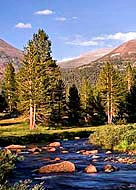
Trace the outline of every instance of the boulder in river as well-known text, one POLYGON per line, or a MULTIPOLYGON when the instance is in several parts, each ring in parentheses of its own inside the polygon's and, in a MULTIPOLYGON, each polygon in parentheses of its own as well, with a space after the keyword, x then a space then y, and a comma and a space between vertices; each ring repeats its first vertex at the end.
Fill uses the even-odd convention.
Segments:
POLYGON ((91 164, 85 168, 85 172, 88 173, 97 173, 97 170, 95 166, 91 164))
POLYGON ((109 164, 110 165, 106 165, 104 166, 104 170, 107 174, 108 173, 114 172, 119 170, 120 169, 114 166, 109 164))
POLYGON ((27 146, 17 145, 11 144, 13 145, 10 145, 4 148, 7 149, 14 150, 21 149, 25 149, 26 147, 27 146))
POLYGON ((54 147, 50 148, 48 148, 47 151, 51 153, 51 152, 55 152, 56 150, 56 148, 54 147))
POLYGON ((88 155, 86 156, 93 154, 97 154, 98 152, 98 150, 87 150, 80 153, 84 154, 82 155, 88 155))
POLYGON ((93 159, 97 159, 101 157, 97 155, 93 155, 92 158, 93 159))
POLYGON ((52 147, 60 147, 61 146, 60 142, 52 142, 54 143, 50 143, 49 146, 52 147))
POLYGON ((110 151, 108 151, 104 154, 112 154, 112 152, 110 151))
POLYGON ((41 149, 36 146, 35 147, 29 148, 28 151, 32 153, 37 152, 41 152, 41 149))
POLYGON ((39 169, 38 168, 38 172, 41 174, 46 173, 70 173, 75 172, 75 166, 72 162, 66 161, 64 161, 56 164, 52 164, 44 166, 39 169))
POLYGON ((80 137, 75 137, 75 140, 80 140, 80 137))
POLYGON ((132 155, 136 155, 136 150, 132 150, 134 151, 129 151, 129 153, 127 154, 132 155))
POLYGON ((62 154, 66 154, 70 153, 66 150, 61 151, 62 154))
POLYGON ((53 160, 55 161, 59 161, 62 160, 58 157, 57 157, 53 160))

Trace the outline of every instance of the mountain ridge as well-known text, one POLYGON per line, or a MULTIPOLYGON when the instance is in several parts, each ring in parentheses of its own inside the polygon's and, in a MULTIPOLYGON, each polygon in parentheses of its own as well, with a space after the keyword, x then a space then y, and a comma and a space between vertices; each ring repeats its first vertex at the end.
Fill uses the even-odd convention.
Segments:
MULTIPOLYGON (((100 71, 103 66, 105 61, 109 61, 114 64, 114 66, 120 70, 123 73, 125 69, 128 61, 131 62, 133 66, 136 66, 136 39, 128 41, 122 44, 116 48, 111 50, 111 49, 105 50, 109 52, 103 56, 101 56, 97 59, 93 61, 90 57, 91 53, 89 52, 80 56, 79 57, 80 60, 83 60, 82 64, 79 66, 78 67, 79 63, 77 63, 78 59, 78 57, 75 61, 74 64, 76 64, 76 66, 68 68, 69 67, 65 66, 60 67, 63 79, 66 85, 74 83, 78 86, 80 86, 83 77, 88 78, 93 85, 96 81, 98 77, 100 71), (84 60, 87 59, 87 61, 84 60), (83 57, 85 56, 86 58, 83 57)), ((20 67, 21 61, 23 57, 23 52, 14 47, 3 40, 0 39, 0 80, 3 76, 4 70, 6 66, 9 61, 12 61, 16 70, 20 67)), ((96 56, 101 54, 99 53, 104 51, 102 50, 97 50, 97 54, 95 54, 95 51, 93 51, 94 57, 98 57, 96 56)))
POLYGON ((23 52, 20 50, 16 48, 4 41, 5 40, 0 39, 0 79, 2 79, 5 68, 7 64, 7 63, 12 62, 15 68, 16 71, 19 67, 21 63, 21 61, 23 58, 23 52))
POLYGON ((72 57, 70 60, 66 61, 59 61, 57 62, 60 67, 63 68, 74 68, 79 67, 85 64, 87 65, 88 64, 93 61, 97 60, 98 58, 102 57, 107 54, 113 50, 113 48, 102 48, 104 49, 99 49, 92 51, 82 54, 79 56, 72 59, 72 57))

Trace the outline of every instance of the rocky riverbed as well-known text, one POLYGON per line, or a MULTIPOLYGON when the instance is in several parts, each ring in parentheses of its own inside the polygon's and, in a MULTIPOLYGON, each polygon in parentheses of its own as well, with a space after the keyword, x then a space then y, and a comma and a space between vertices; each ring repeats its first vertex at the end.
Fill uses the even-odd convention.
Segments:
POLYGON ((15 182, 26 179, 32 179, 33 183, 37 183, 44 182, 45 189, 52 190, 122 190, 136 190, 136 155, 113 153, 109 151, 105 151, 100 149, 96 149, 93 145, 88 144, 86 139, 77 139, 75 140, 63 141, 46 145, 39 146, 35 145, 30 145, 26 147, 7 147, 6 151, 7 150, 16 151, 19 155, 23 155, 25 159, 22 162, 18 163, 16 169, 14 169, 13 173, 10 179, 11 182, 15 182))

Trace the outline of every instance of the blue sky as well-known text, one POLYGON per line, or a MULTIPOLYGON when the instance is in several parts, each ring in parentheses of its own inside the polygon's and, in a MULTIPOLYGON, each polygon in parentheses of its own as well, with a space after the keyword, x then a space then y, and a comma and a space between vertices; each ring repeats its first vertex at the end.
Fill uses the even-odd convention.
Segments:
POLYGON ((52 47, 53 57, 58 60, 79 56, 80 54, 100 48, 110 47, 114 47, 128 40, 136 38, 136 0, 1 0, 0 5, 1 10, 0 15, 0 38, 5 40, 16 47, 22 49, 27 44, 28 40, 32 38, 33 33, 37 32, 38 28, 43 28, 49 36, 49 37, 52 42, 52 47))

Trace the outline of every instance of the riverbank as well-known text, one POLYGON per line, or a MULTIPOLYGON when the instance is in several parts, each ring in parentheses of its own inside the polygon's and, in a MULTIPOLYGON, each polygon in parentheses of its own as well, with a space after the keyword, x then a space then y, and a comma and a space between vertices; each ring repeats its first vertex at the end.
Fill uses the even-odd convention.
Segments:
POLYGON ((14 118, 10 119, 0 120, 0 146, 4 146, 12 144, 19 144, 23 145, 35 143, 44 143, 53 141, 58 140, 69 140, 79 138, 89 138, 90 143, 103 148, 108 149, 120 151, 135 151, 136 149, 136 126, 135 124, 123 125, 106 125, 94 127, 93 126, 79 127, 75 126, 71 127, 62 127, 58 129, 49 129, 46 127, 42 126, 38 126, 36 130, 31 131, 29 130, 29 126, 25 118, 17 118, 15 119, 14 118))
POLYGON ((35 130, 31 131, 29 130, 29 126, 25 118, 19 118, 13 119, 15 118, 12 119, 0 120, 0 146, 3 146, 11 144, 19 144, 24 145, 34 143, 40 143, 49 142, 53 141, 57 139, 63 140, 70 139, 74 139, 75 137, 84 138, 88 138, 90 134, 96 131, 98 127, 86 126, 88 127, 64 127, 60 129, 48 129, 47 127, 39 126, 35 130))
POLYGON ((109 125, 98 128, 97 129, 89 138, 89 142, 95 145, 103 148, 106 149, 116 150, 121 152, 125 152, 132 151, 132 153, 136 154, 136 125, 134 124, 130 124, 128 125, 113 125, 109 126, 109 125))

